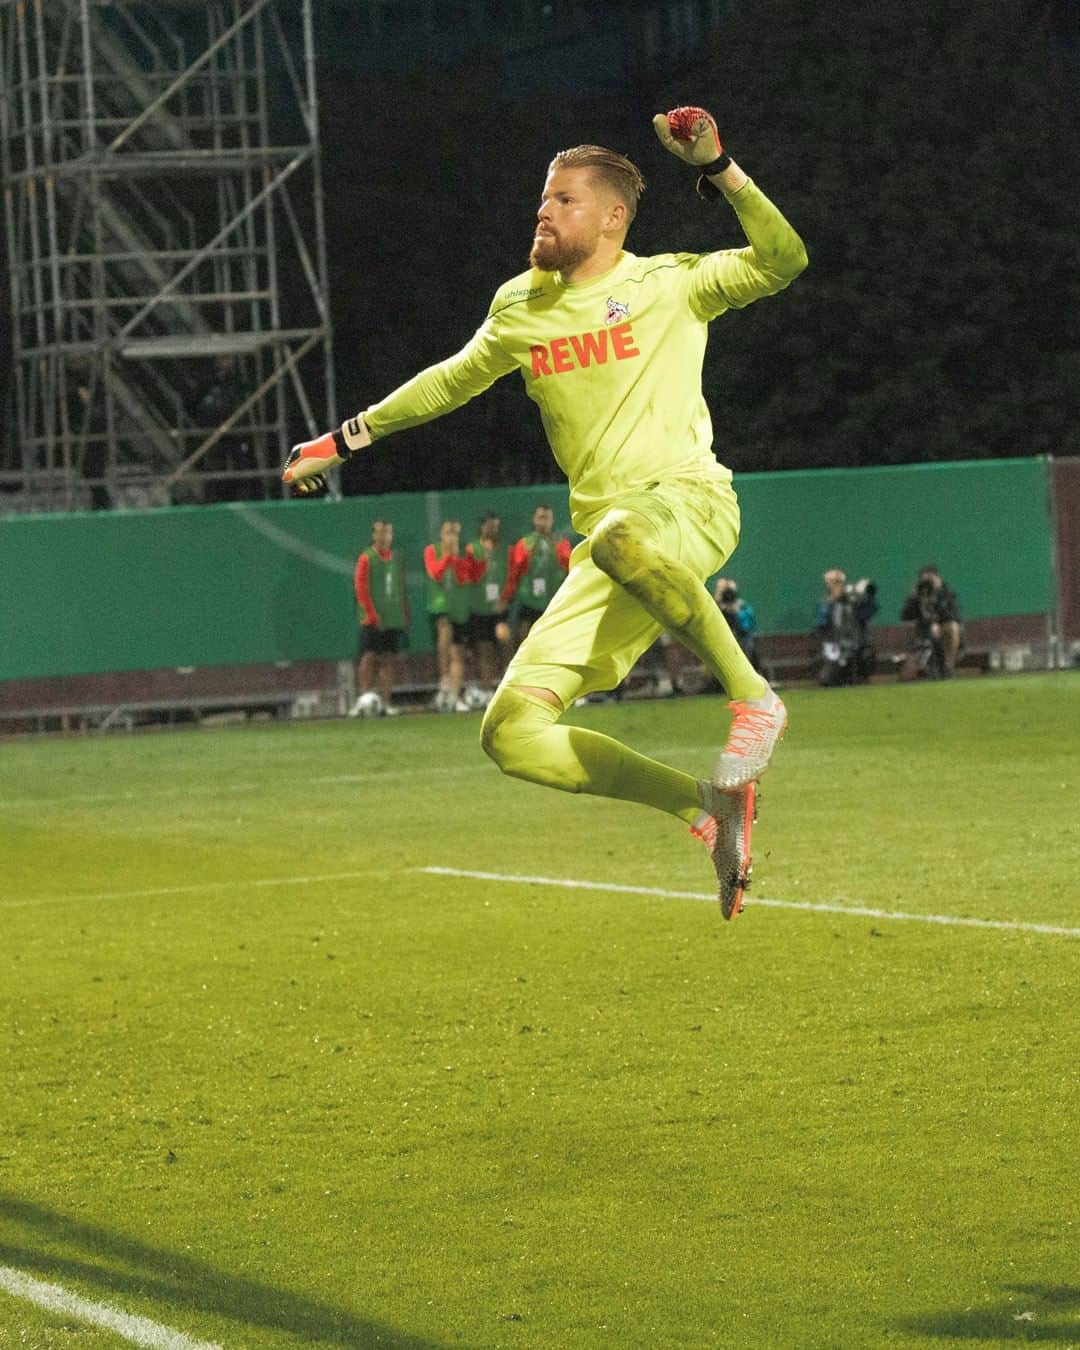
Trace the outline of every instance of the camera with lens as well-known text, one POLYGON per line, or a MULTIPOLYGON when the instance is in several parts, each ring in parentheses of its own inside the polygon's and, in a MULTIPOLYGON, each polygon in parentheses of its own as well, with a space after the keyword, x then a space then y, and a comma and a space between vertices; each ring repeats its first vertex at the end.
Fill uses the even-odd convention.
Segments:
POLYGON ((847 584, 844 589, 844 595, 853 604, 858 602, 865 597, 876 597, 877 589, 876 583, 866 578, 861 578, 855 582, 847 584))

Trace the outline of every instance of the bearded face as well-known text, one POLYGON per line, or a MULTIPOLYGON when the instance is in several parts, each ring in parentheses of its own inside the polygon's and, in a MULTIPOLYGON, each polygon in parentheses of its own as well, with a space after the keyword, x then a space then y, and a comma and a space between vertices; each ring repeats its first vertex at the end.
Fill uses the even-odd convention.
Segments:
POLYGON ((540 206, 537 213, 537 224, 529 259, 531 266, 543 271, 560 271, 564 276, 572 274, 595 255, 606 229, 610 229, 612 194, 594 179, 587 168, 554 169, 546 179, 540 206))
POLYGON ((538 227, 529 256, 530 265, 540 271, 571 273, 595 253, 595 241, 591 248, 586 240, 562 237, 550 228, 538 227))

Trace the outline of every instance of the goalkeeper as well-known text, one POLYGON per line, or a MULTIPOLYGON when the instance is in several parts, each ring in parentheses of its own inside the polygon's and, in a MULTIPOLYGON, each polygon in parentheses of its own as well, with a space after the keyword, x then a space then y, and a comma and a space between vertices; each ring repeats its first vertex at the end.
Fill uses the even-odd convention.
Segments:
POLYGON ((697 190, 705 199, 733 207, 748 244, 740 249, 637 257, 622 247, 645 184, 636 165, 618 153, 591 144, 561 151, 548 168, 529 260, 532 268, 499 288, 482 325, 459 353, 422 372, 333 432, 293 448, 282 475, 301 492, 321 484, 324 471, 390 434, 448 413, 516 370, 537 406, 553 453, 569 481, 572 524, 584 537, 572 554, 569 576, 513 658, 482 722, 482 747, 506 774, 564 790, 640 802, 681 818, 711 851, 724 917, 738 914, 749 878, 756 784, 787 724, 783 704, 747 660, 703 583, 724 565, 739 541, 739 512, 730 472, 716 460, 700 378, 710 320, 783 290, 807 265, 804 245, 780 212, 724 151, 713 118, 701 108, 679 108, 653 119, 660 142, 698 172, 697 190), (559 718, 580 696, 616 687, 664 629, 696 655, 729 692, 732 724, 710 779, 698 780, 592 730, 560 725, 559 718))

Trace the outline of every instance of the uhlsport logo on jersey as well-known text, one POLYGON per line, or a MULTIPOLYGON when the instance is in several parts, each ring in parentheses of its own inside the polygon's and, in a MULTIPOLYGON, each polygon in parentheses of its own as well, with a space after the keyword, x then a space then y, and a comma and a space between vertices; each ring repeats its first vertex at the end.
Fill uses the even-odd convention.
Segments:
POLYGON ((629 319, 630 309, 628 304, 617 300, 609 296, 606 301, 607 309, 604 323, 608 326, 629 319))

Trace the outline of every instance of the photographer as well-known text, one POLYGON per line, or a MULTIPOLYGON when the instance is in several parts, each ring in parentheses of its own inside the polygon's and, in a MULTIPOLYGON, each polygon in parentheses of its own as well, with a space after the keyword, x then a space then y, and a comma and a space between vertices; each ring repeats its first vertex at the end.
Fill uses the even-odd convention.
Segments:
POLYGON ((929 678, 942 679, 953 675, 961 645, 961 619, 956 595, 944 582, 936 565, 927 565, 920 570, 915 585, 905 601, 900 618, 914 623, 913 644, 900 670, 901 679, 929 678))
POLYGON ((756 640, 757 620, 752 606, 738 595, 736 581, 720 576, 715 583, 714 598, 740 647, 756 671, 764 673, 757 652, 756 640))
POLYGON ((869 636, 869 623, 878 610, 876 584, 864 577, 849 585, 845 574, 840 568, 833 568, 824 573, 825 597, 818 605, 816 628, 822 642, 819 682, 825 687, 865 683, 875 670, 876 654, 869 636))

